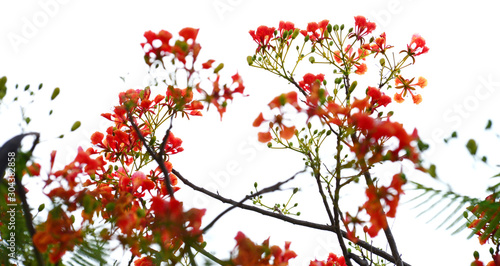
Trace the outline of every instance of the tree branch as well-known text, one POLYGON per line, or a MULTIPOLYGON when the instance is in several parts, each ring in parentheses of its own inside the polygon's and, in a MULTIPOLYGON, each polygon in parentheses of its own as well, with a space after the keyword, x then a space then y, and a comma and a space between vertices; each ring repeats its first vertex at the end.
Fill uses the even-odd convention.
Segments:
MULTIPOLYGON (((392 232, 388 226, 386 227, 388 228, 384 228, 384 232, 390 248, 391 250, 392 256, 395 260, 394 263, 398 266, 403 266, 404 262, 402 261, 392 232)), ((363 173, 365 179, 368 186, 372 186, 373 185, 373 181, 371 177, 371 175, 363 158, 359 160, 362 169, 365 169, 363 173)), ((354 143, 358 143, 359 142, 356 135, 352 133, 351 137, 354 143)), ((384 216, 383 218, 386 222, 387 225, 387 218, 383 209, 382 211, 384 216)))
MULTIPOLYGON (((149 154, 151 155, 158 164, 164 175, 164 179, 166 187, 170 197, 174 199, 174 191, 170 182, 169 173, 168 169, 165 166, 162 156, 162 149, 158 155, 148 144, 147 141, 140 131, 140 130, 137 125, 133 120, 130 110, 127 109, 127 111, 128 119, 139 138, 149 154)), ((168 138, 172 124, 171 122, 170 128, 167 131, 165 139, 169 139, 168 138)), ((162 144, 164 147, 163 143, 162 144)))
MULTIPOLYGON (((184 177, 176 170, 172 168, 172 172, 185 184, 193 189, 220 201, 229 204, 234 205, 242 209, 253 211, 259 213, 263 215, 268 216, 287 222, 294 224, 299 225, 306 227, 335 233, 335 231, 331 225, 327 225, 314 223, 297 219, 277 213, 263 210, 254 206, 246 205, 224 197, 200 187, 194 184, 184 177)), ((395 263, 395 259, 388 253, 380 249, 375 247, 368 243, 362 240, 358 240, 357 245, 375 254, 380 257, 385 259, 390 262, 395 263)), ((348 239, 346 232, 341 230, 342 236, 347 239, 348 239)), ((412 266, 409 264, 403 262, 405 266, 412 266)))

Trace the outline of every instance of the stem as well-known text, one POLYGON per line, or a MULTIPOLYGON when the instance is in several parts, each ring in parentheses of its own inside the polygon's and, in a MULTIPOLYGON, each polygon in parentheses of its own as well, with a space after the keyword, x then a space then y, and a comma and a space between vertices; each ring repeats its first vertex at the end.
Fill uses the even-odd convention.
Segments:
MULTIPOLYGON (((284 181, 276 183, 276 184, 269 187, 263 189, 253 194, 245 196, 244 199, 239 202, 239 205, 243 204, 246 200, 256 197, 260 195, 278 190, 280 190, 280 187, 284 184, 290 181, 295 178, 298 174, 305 172, 305 170, 298 172, 288 179, 284 181)), ((238 205, 233 205, 221 213, 208 225, 202 230, 205 234, 215 223, 217 221, 224 215, 233 209, 237 207, 238 207, 238 205)))
MULTIPOLYGON (((394 237, 389 227, 387 226, 384 230, 392 255, 395 260, 394 263, 398 266, 403 266, 404 264, 400 257, 394 237)), ((363 174, 365 178, 368 187, 369 186, 373 186, 373 181, 371 177, 371 175, 364 159, 359 160, 362 169, 364 169, 364 173, 363 174)), ((352 137, 353 143, 358 143, 358 140, 355 134, 352 134, 351 137, 352 137)), ((387 218, 385 214, 385 211, 382 210, 383 214, 383 218, 388 225, 387 218)))
MULTIPOLYGON (((27 228, 30 235, 33 240, 34 234, 35 236, 36 231, 33 225, 33 220, 31 215, 30 208, 27 201, 26 194, 24 187, 21 182, 17 174, 14 175, 16 186, 16 190, 22 202, 22 206, 25 219, 27 228)), ((39 251, 34 243, 32 245, 35 258, 38 264, 38 265, 43 266, 44 264, 42 257, 39 251)))
POLYGON ((336 178, 335 197, 333 202, 334 206, 334 229, 337 235, 338 241, 341 247, 342 251, 344 255, 345 261, 348 266, 352 266, 350 254, 347 249, 343 239, 341 235, 339 213, 340 209, 339 204, 339 194, 341 186, 340 187, 341 177, 341 147, 340 149, 341 141, 341 136, 342 134, 340 130, 337 136, 337 156, 336 174, 335 172, 336 178))

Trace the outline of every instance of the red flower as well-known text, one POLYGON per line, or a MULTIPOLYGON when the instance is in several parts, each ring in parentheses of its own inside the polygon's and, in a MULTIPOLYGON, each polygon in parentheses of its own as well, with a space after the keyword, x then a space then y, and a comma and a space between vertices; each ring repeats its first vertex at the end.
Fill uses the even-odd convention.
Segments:
POLYGON ((62 210, 59 208, 50 211, 45 222, 38 226, 36 234, 33 237, 33 242, 41 252, 45 253, 49 248, 50 245, 49 258, 51 263, 55 263, 59 262, 66 251, 72 251, 75 245, 83 242, 83 235, 81 230, 75 230, 71 218, 62 210))
POLYGON ((324 74, 320 74, 316 75, 309 73, 308 73, 303 76, 303 80, 299 82, 298 81, 299 86, 307 92, 311 92, 312 90, 312 86, 315 84, 319 84, 324 81, 325 76, 324 74))
POLYGON ((428 52, 430 50, 429 49, 426 45, 425 39, 423 38, 419 35, 415 33, 412 37, 410 44, 407 45, 407 51, 410 56, 417 56, 428 52))
POLYGON ((238 232, 235 238, 236 242, 235 250, 237 250, 237 256, 231 260, 235 265, 250 266, 287 266, 289 260, 294 258, 297 256, 295 252, 289 249, 290 245, 290 241, 285 243, 285 252, 279 246, 269 246, 269 239, 265 240, 261 245, 255 243, 245 236, 242 232, 238 232), (270 264, 271 259, 274 263, 270 264))
MULTIPOLYGON (((287 32, 295 30, 295 28, 294 23, 290 22, 288 22, 280 21, 278 29, 280 36, 281 37, 283 38, 283 35, 285 31, 287 32)), ((288 34, 287 36, 287 40, 288 39, 292 38, 292 34, 288 34)))
POLYGON ((215 62, 215 60, 211 59, 206 62, 202 64, 203 69, 208 69, 212 67, 213 62, 215 62))
POLYGON ((339 257, 333 253, 330 253, 327 260, 325 261, 317 261, 319 260, 311 261, 309 265, 310 266, 346 266, 345 258, 343 256, 339 257))
POLYGON ((374 87, 368 87, 367 94, 372 99, 371 104, 376 107, 373 108, 377 108, 379 106, 386 106, 391 102, 391 98, 383 93, 378 89, 374 87))
POLYGON ((323 20, 319 23, 313 22, 308 23, 307 30, 303 30, 299 32, 305 36, 309 36, 309 40, 316 41, 324 38, 324 33, 329 23, 329 20, 323 20))
POLYGON ((179 31, 179 35, 184 38, 184 41, 192 40, 193 42, 194 43, 197 37, 199 30, 200 29, 189 28, 191 27, 186 27, 179 31))
POLYGON ((250 30, 249 33, 255 42, 259 45, 256 51, 256 52, 260 51, 261 47, 265 49, 270 47, 269 43, 274 34, 275 29, 274 27, 260 26, 259 26, 256 31, 250 30))
POLYGON ((150 257, 143 257, 134 261, 134 266, 153 266, 155 265, 150 257))
POLYGON ((386 35, 384 31, 379 37, 375 39, 375 43, 370 45, 368 44, 363 45, 363 48, 371 51, 376 53, 375 56, 379 53, 385 54, 386 50, 393 47, 394 46, 387 45, 386 42, 386 35))
POLYGON ((38 163, 32 163, 31 165, 27 167, 27 171, 30 176, 39 176, 40 174, 41 165, 38 163))
POLYGON ((362 40, 364 36, 368 35, 376 29, 376 23, 367 21, 365 17, 363 16, 356 16, 354 17, 355 21, 355 32, 351 34, 351 38, 352 37, 356 36, 357 40, 362 40))

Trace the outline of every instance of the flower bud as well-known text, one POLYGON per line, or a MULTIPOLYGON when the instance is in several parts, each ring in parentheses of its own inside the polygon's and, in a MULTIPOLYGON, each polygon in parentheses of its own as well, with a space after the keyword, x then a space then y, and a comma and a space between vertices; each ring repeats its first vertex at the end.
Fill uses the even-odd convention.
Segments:
POLYGON ((81 126, 81 122, 80 121, 76 121, 76 123, 75 121, 71 128, 71 131, 75 131, 76 130, 81 126))
POLYGON ((300 28, 299 30, 298 28, 294 30, 292 35, 292 39, 295 39, 298 35, 300 32, 300 28))
POLYGON ((309 36, 307 36, 309 35, 305 36, 304 41, 305 42, 307 42, 309 40, 309 36))
POLYGON ((247 61, 249 65, 252 65, 253 63, 252 56, 247 56, 247 61))
POLYGON ((315 59, 312 55, 310 58, 309 56, 309 61, 312 63, 316 62, 315 61, 315 59))
POLYGON ((337 24, 333 27, 334 31, 338 31, 339 30, 339 26, 337 24))
POLYGON ((51 96, 51 100, 53 100, 59 95, 60 91, 60 90, 57 86, 53 91, 52 95, 51 96))
POLYGON ((344 25, 343 23, 340 27, 340 30, 343 30, 344 29, 344 25))
POLYGON ((284 31, 283 34, 282 38, 285 39, 286 39, 289 34, 288 35, 288 31, 284 31))
POLYGON ((380 62, 381 66, 385 66, 385 59, 383 58, 381 58, 379 62, 380 62))
POLYGON ((353 81, 353 82, 349 88, 349 93, 352 93, 356 87, 357 85, 357 81, 353 81))
POLYGON ((221 63, 214 69, 214 73, 218 73, 224 66, 224 65, 225 64, 221 63))

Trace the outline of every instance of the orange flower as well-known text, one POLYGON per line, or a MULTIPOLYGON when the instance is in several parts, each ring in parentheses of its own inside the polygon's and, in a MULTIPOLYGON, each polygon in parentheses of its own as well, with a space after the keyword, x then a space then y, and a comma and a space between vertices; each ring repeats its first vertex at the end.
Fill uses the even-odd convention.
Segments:
POLYGON ((415 94, 414 95, 415 86, 417 86, 421 88, 423 88, 427 86, 427 81, 424 77, 419 77, 418 82, 413 84, 411 83, 413 82, 415 78, 409 79, 411 80, 405 79, 400 75, 395 78, 396 89, 402 89, 401 93, 396 93, 394 96, 395 101, 399 103, 403 102, 404 100, 403 96, 404 97, 409 93, 412 97, 413 101, 415 104, 419 104, 422 100, 422 99, 421 95, 415 94))
POLYGON ((272 137, 270 132, 259 132, 258 135, 258 141, 264 143, 266 143, 272 140, 272 137))
POLYGON ((50 211, 45 222, 40 225, 39 226, 36 233, 33 237, 33 241, 39 250, 44 253, 50 249, 49 254, 50 263, 57 263, 67 251, 72 251, 75 245, 83 241, 83 236, 81 230, 75 231, 73 225, 71 218, 62 210, 58 208, 50 211))
POLYGON ((150 257, 143 257, 134 261, 134 266, 153 266, 155 265, 150 257))
POLYGON ((282 130, 280 132, 280 137, 286 140, 287 140, 291 139, 294 135, 295 131, 295 126, 289 127, 287 127, 283 125, 282 128, 282 130))
POLYGON ((355 73, 361 75, 365 74, 367 71, 367 65, 365 63, 361 63, 363 64, 357 65, 356 66, 357 69, 356 69, 355 73))
POLYGON ((289 249, 291 242, 285 242, 285 248, 284 252, 279 246, 269 246, 269 239, 267 239, 260 245, 256 244, 248 238, 241 232, 238 232, 235 238, 236 242, 235 250, 237 250, 237 256, 231 260, 235 265, 250 266, 284 266, 288 265, 288 261, 296 257, 296 253, 289 249), (274 263, 270 264, 271 259, 274 263))

